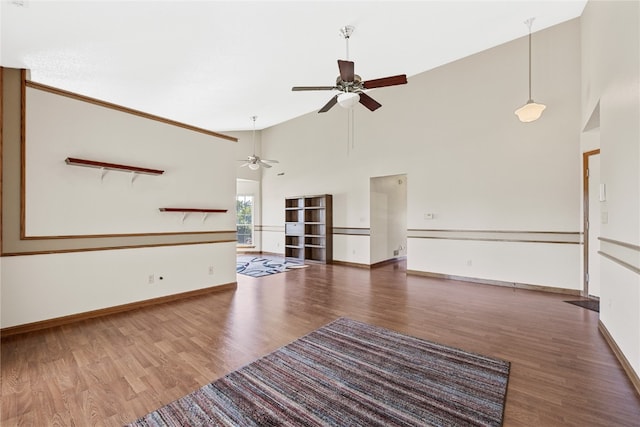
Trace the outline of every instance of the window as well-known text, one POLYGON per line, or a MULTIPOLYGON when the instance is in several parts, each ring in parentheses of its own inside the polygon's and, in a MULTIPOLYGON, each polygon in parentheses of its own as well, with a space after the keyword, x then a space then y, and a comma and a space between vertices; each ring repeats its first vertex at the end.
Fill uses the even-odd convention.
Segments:
POLYGON ((237 233, 238 245, 253 245, 253 195, 237 195, 236 205, 237 217, 237 233))

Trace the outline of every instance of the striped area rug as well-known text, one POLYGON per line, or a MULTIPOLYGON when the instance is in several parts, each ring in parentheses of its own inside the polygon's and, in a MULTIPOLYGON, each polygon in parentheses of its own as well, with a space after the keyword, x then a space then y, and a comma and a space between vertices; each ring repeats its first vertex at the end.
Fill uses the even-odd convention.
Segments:
POLYGON ((341 317, 335 321, 216 381, 133 422, 130 426, 433 426, 501 426, 505 397, 509 372, 509 362, 456 349, 341 317))

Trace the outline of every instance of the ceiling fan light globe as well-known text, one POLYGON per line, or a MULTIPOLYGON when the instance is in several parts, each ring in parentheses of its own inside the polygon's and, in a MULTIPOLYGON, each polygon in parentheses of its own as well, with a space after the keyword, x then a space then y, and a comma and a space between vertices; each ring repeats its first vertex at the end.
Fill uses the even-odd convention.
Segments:
POLYGON ((358 93, 350 92, 346 92, 338 95, 337 102, 341 107, 349 109, 354 107, 358 103, 360 99, 360 95, 358 93))
POLYGON ((520 121, 525 123, 532 122, 540 118, 542 114, 546 107, 545 105, 536 103, 532 100, 529 100, 524 106, 516 110, 515 113, 518 117, 520 121))
POLYGON ((260 167, 261 166, 257 163, 251 163, 248 165, 249 169, 254 170, 258 170, 260 167))

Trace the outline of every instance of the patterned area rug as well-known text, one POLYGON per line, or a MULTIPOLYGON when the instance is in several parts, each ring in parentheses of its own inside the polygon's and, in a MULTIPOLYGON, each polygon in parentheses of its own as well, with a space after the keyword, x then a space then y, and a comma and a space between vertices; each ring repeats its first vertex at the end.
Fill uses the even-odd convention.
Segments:
POLYGON ((510 364, 502 360, 467 352, 345 318, 341 318, 212 383, 137 420, 128 426, 422 426, 426 425, 451 426, 501 426, 510 364))
POLYGON ((257 257, 253 255, 239 255, 237 258, 237 273, 253 277, 260 277, 283 272, 289 271, 293 269, 308 267, 302 263, 287 260, 283 257, 267 257, 263 256, 257 257))
POLYGON ((594 311, 599 312, 599 300, 576 300, 574 301, 565 301, 565 302, 585 308, 594 311))

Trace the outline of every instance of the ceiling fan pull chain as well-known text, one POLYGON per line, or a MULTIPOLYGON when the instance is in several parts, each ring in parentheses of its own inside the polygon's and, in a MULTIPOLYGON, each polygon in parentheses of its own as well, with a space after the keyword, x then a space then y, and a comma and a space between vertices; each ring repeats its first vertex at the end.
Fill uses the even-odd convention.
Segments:
POLYGON ((355 150, 355 136, 354 115, 355 113, 353 109, 349 109, 347 117, 348 118, 347 135, 347 155, 349 155, 351 151, 355 150))
POLYGON ((351 138, 352 150, 356 149, 355 148, 355 126, 354 122, 355 118, 355 112, 352 108, 348 111, 350 112, 351 128, 351 138))
POLYGON ((346 146, 347 150, 347 156, 350 156, 351 146, 351 140, 350 142, 351 136, 351 129, 350 131, 351 124, 351 119, 350 115, 352 110, 349 110, 347 116, 347 142, 346 146))

